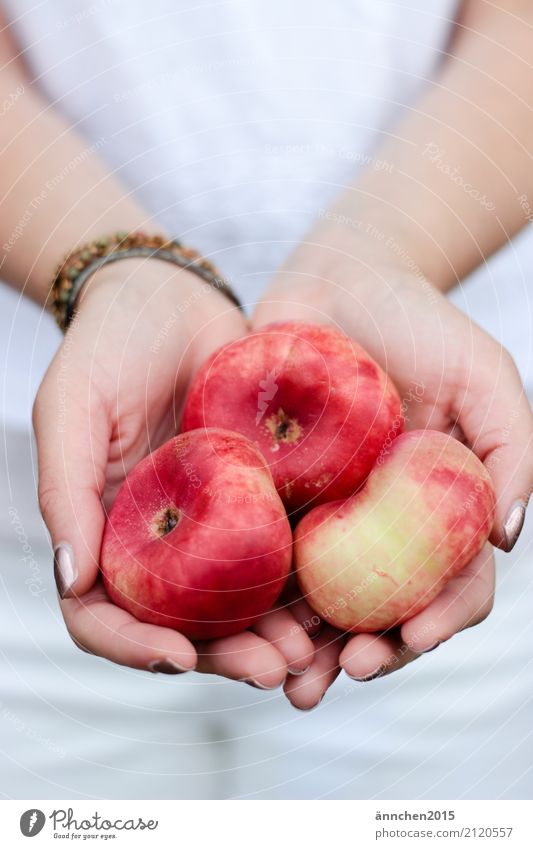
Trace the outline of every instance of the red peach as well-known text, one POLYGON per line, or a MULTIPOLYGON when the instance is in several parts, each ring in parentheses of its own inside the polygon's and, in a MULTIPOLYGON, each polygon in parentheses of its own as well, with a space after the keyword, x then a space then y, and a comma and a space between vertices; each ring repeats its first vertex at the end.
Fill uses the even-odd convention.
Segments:
POLYGON ((269 325, 220 349, 202 367, 194 380, 186 401, 183 420, 183 430, 201 426, 221 426, 243 433, 261 450, 271 468, 276 487, 289 511, 349 496, 354 493, 369 473, 384 445, 401 431, 403 424, 398 393, 381 368, 357 343, 333 327, 296 322, 280 322, 269 325))
POLYGON ((290 526, 282 503, 275 489, 269 469, 259 451, 242 435, 218 429, 202 429, 186 433, 172 439, 137 465, 127 477, 112 507, 104 534, 101 556, 101 568, 106 589, 111 599, 142 621, 173 628, 194 639, 219 637, 242 631, 272 607, 282 590, 290 571, 292 542, 290 526))

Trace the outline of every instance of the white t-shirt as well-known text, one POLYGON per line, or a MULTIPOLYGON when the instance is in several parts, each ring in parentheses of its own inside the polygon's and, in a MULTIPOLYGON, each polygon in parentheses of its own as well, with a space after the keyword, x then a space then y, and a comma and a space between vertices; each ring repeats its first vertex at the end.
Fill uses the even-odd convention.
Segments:
MULTIPOLYGON (((332 198, 364 162, 400 110, 415 98, 442 59, 457 6, 456 0, 329 0, 269 0, 230 0, 226 2, 154 0, 148 6, 139 0, 2 0, 32 73, 51 102, 86 135, 88 155, 99 155, 170 231, 214 259, 246 302, 253 302, 272 274, 332 198)), ((34 391, 60 338, 49 317, 0 286, 0 353, 4 362, 2 414, 9 425, 27 426, 34 391)), ((524 308, 525 283, 533 263, 533 237, 528 233, 480 272, 475 283, 453 297, 512 350, 526 378, 529 361, 530 317, 524 308)))

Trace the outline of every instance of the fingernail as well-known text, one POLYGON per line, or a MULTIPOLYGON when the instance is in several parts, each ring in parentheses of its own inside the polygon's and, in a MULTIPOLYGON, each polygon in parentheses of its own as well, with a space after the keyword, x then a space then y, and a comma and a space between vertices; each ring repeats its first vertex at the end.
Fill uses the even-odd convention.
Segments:
POLYGON ((273 690, 278 688, 281 685, 279 684, 269 687, 264 685, 260 683, 256 680, 251 678, 240 678, 239 681, 247 684, 252 687, 262 690, 273 690))
POLYGON ((65 542, 60 542, 54 550, 54 576, 58 593, 61 599, 64 599, 74 583, 77 577, 77 572, 74 563, 74 558, 71 546, 65 542))
POLYGON ((527 504, 522 500, 517 500, 512 506, 503 527, 504 541, 504 551, 509 552, 512 550, 518 539, 524 523, 527 504))
POLYGON ((312 711, 318 707, 322 701, 325 695, 325 692, 320 699, 316 704, 306 708, 304 707, 300 707, 291 703, 292 707, 299 711, 304 712, 312 711))
POLYGON ((294 676, 299 676, 305 674, 311 667, 311 665, 307 665, 304 669, 296 669, 289 667, 288 668, 288 673, 294 676))
POLYGON ((164 658, 151 661, 148 665, 148 669, 154 673, 161 673, 173 675, 176 674, 181 674, 192 670, 181 666, 173 660, 169 658, 164 658))
POLYGON ((437 641, 428 648, 422 652, 420 653, 422 654, 426 654, 433 651, 439 647, 442 643, 444 641, 440 640, 438 641, 437 641))
POLYGON ((386 664, 381 664, 377 669, 365 676, 359 677, 348 675, 351 679, 360 682, 367 682, 373 680, 382 676, 386 669, 386 664))

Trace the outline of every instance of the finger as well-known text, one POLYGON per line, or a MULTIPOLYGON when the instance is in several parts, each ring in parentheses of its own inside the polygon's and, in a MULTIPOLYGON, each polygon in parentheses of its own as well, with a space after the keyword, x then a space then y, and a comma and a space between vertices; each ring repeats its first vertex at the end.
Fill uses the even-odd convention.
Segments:
POLYGON ((309 668, 313 660, 315 649, 313 642, 296 620, 288 608, 281 608, 270 612, 260 618, 251 630, 274 646, 280 651, 286 661, 289 673, 293 675, 300 675, 309 668))
MULTIPOLYGON (((493 480, 497 499, 495 519, 491 540, 494 544, 506 551, 510 551, 518 538, 525 516, 525 511, 533 485, 533 415, 517 369, 510 356, 500 348, 497 358, 486 356, 482 350, 476 351, 477 361, 484 364, 482 369, 477 368, 472 374, 456 412, 458 420, 470 444, 484 463, 493 480)), ((492 353, 494 342, 490 340, 492 353)))
POLYGON ((493 603, 495 580, 495 565, 491 547, 487 545, 479 555, 453 579, 446 586, 438 596, 421 612, 398 628, 386 634, 360 634, 350 639, 340 657, 340 665, 349 676, 359 681, 369 681, 398 670, 427 652, 431 651, 460 631, 479 623, 489 614, 493 603))
POLYGON ((486 545, 479 555, 446 585, 439 595, 421 612, 401 626, 401 636, 414 652, 420 653, 432 648, 464 629, 478 624, 487 617, 493 607, 495 583, 495 562, 491 545, 486 545))
POLYGON ((62 597, 85 594, 97 578, 100 547, 105 519, 100 497, 103 486, 110 437, 107 413, 91 385, 79 377, 74 388, 62 389, 69 377, 61 373, 61 352, 52 365, 38 394, 34 408, 33 422, 37 441, 39 473, 39 505, 50 534, 55 554, 55 569, 59 592, 62 597))
POLYGON ((72 638, 79 647, 88 652, 125 666, 156 672, 178 672, 189 671, 195 668, 197 658, 195 648, 186 637, 170 629, 139 622, 130 614, 110 602, 100 581, 82 598, 67 598, 60 603, 67 628, 72 638))
POLYGON ((280 686, 287 676, 287 664, 281 652, 263 638, 249 631, 235 635, 197 644, 198 659, 197 670, 201 672, 219 675, 238 681, 242 681, 260 689, 274 689, 280 686))
POLYGON ((349 677, 361 682, 368 682, 396 670, 401 668, 419 656, 408 645, 403 642, 400 634, 396 631, 384 635, 380 634, 359 634, 351 638, 346 645, 339 659, 340 665, 349 677))
POLYGON ((310 710, 318 706, 328 689, 340 673, 339 656, 345 641, 345 636, 335 629, 327 626, 315 640, 315 653, 313 662, 310 668, 306 673, 299 676, 288 676, 284 686, 284 692, 293 706, 300 710, 310 710))

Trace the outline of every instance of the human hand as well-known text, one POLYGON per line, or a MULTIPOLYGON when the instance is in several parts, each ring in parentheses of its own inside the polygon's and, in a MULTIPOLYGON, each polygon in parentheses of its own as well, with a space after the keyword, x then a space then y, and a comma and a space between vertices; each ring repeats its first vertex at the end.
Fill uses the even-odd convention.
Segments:
MULTIPOLYGON (((509 354, 426 281, 391 264, 364 268, 348 259, 337 261, 333 273, 314 276, 308 263, 295 263, 280 273, 258 306, 253 321, 257 327, 274 320, 297 319, 333 323, 365 347, 393 378, 402 399, 407 428, 431 428, 450 433, 467 443, 485 464, 492 477, 497 497, 497 510, 491 541, 504 550, 511 550, 519 532, 533 481, 532 439, 533 417, 517 371, 509 354)), ((356 635, 342 645, 342 636, 337 633, 338 663, 353 678, 366 679, 395 670, 464 628, 480 623, 492 608, 494 585, 494 559, 489 545, 456 577, 424 611, 385 635, 356 635)), ((301 699, 307 675, 298 681, 296 697, 301 699)), ((295 698, 290 680, 285 687, 291 701, 295 698)), ((336 639, 328 629, 330 646, 336 639)), ((316 687, 313 695, 322 695, 316 687)))
POLYGON ((255 630, 197 647, 173 630, 143 623, 110 602, 99 577, 99 554, 106 513, 127 473, 140 459, 175 434, 187 385, 198 366, 213 350, 247 332, 244 318, 225 298, 194 275, 156 260, 128 260, 102 268, 84 290, 78 313, 41 385, 33 409, 39 459, 39 502, 55 548, 61 543, 56 556, 56 573, 65 623, 75 643, 86 651, 134 668, 171 673, 193 669, 256 681, 263 686, 279 685, 286 675, 288 662, 296 669, 313 648, 305 633, 296 639, 286 633, 294 623, 287 610, 264 617, 255 630))

